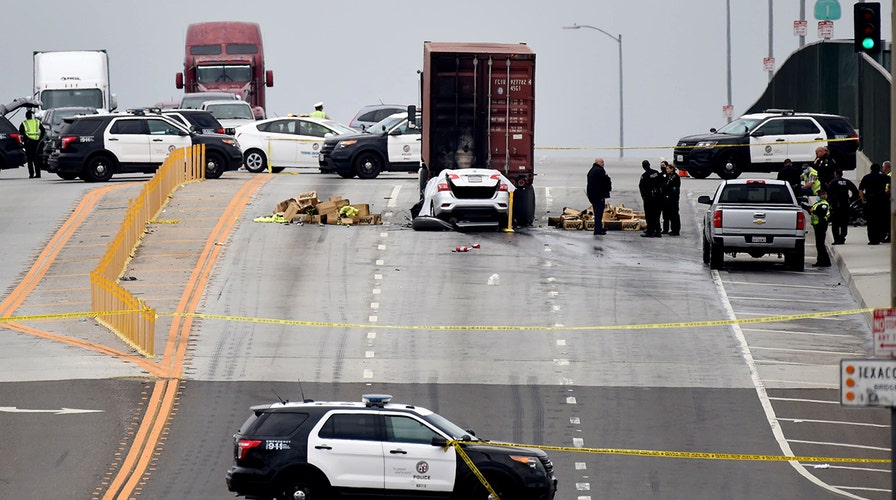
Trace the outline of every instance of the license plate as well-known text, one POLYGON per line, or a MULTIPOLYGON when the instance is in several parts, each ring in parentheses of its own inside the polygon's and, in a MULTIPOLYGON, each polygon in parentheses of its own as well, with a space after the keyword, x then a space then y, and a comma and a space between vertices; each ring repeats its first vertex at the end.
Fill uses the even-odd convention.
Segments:
POLYGON ((467 176, 468 181, 472 183, 478 183, 482 181, 482 176, 476 175, 469 175, 471 176, 467 176))
POLYGON ((767 243, 767 240, 765 236, 755 236, 753 237, 752 238, 752 242, 755 243, 767 243))

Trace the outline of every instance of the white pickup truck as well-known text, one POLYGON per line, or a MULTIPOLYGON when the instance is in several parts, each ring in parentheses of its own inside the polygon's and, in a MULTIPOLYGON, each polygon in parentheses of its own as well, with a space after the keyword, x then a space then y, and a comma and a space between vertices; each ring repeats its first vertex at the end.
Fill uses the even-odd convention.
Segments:
POLYGON ((704 217, 703 240, 703 261, 713 269, 722 269, 725 254, 745 253, 757 258, 770 254, 783 255, 785 263, 790 269, 800 271, 804 270, 807 217, 787 183, 783 181, 766 179, 735 179, 722 182, 713 196, 699 196, 698 203, 710 205, 704 217))

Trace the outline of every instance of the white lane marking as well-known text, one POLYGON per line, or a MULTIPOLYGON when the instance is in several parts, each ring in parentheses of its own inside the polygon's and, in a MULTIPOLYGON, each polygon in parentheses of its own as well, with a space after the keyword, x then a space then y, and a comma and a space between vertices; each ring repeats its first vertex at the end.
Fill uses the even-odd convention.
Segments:
POLYGON ((573 446, 579 448, 585 447, 584 446, 584 442, 583 438, 581 438, 575 437, 577 438, 573 438, 573 446))
POLYGON ((576 489, 579 491, 590 491, 590 483, 576 483, 576 489))
POLYGON ((828 420, 806 419, 779 418, 779 416, 778 421, 787 421, 797 423, 818 423, 840 425, 865 426, 883 428, 889 428, 890 424, 880 424, 857 422, 828 420))
POLYGON ((377 295, 381 293, 381 289, 377 288, 376 288, 372 290, 372 294, 377 295))
MULTIPOLYGON (((884 473, 892 473, 891 469, 881 469, 866 467, 853 467, 837 465, 829 465, 829 468, 834 469, 839 469, 853 471, 879 472, 884 473)), ((884 491, 890 491, 889 489, 884 491)))
POLYGON ((580 418, 578 417, 570 417, 570 423, 573 425, 579 425, 581 422, 580 418))
MULTIPOLYGON (((780 297, 747 296, 729 296, 729 300, 759 301, 767 302, 772 301, 781 300, 780 297)), ((803 303, 836 305, 837 306, 842 305, 842 302, 838 301, 816 300, 796 299, 789 297, 786 299, 788 303, 803 303)))
POLYGON ((398 200, 398 196, 402 186, 401 185, 397 185, 393 187, 393 188, 388 200, 387 207, 393 208, 397 206, 398 200))
POLYGON ((566 398, 566 403, 569 404, 577 404, 577 402, 576 397, 572 396, 566 398))
POLYGON ((384 238, 388 236, 388 233, 386 232, 381 232, 380 235, 380 237, 384 238))
POLYGON ((560 366, 569 366, 569 364, 570 364, 568 359, 564 359, 560 358, 562 359, 554 359, 554 361, 555 365, 560 366))
POLYGON ((544 247, 544 251, 547 252, 552 252, 552 249, 549 247, 544 247))
POLYGON ((380 266, 384 265, 384 260, 380 259, 376 260, 376 266, 380 266))
POLYGON ((366 379, 372 379, 373 377, 373 371, 369 369, 365 369, 363 372, 363 378, 366 379))
POLYGON ((379 244, 377 248, 379 249, 377 250, 386 250, 386 245, 383 244, 379 244))
POLYGON ((365 357, 368 358, 374 358, 375 356, 375 352, 371 350, 372 351, 366 351, 365 353, 365 357))
POLYGON ((559 346, 565 346, 566 344, 566 340, 564 339, 557 339, 556 341, 556 345, 559 346))
POLYGON ((104 412, 104 410, 81 409, 65 408, 63 407, 59 409, 30 409, 14 407, 0 407, 0 412, 11 413, 51 413, 57 415, 76 414, 93 413, 104 412))
MULTIPOLYGON (((748 369, 762 407, 766 416, 768 424, 784 456, 795 456, 789 443, 784 436, 765 388, 764 384, 759 375, 758 368, 740 325, 735 323, 729 326, 739 344, 742 357, 748 369)), ((807 470, 805 466, 797 461, 793 460, 787 462, 801 475, 813 483, 825 489, 851 498, 860 499, 860 497, 830 485, 821 480, 807 470)), ((737 317, 729 300, 718 270, 712 270, 711 274, 716 288, 723 305, 728 320, 736 321, 737 317)))
POLYGON ((586 470, 587 468, 587 466, 585 462, 575 462, 575 469, 578 470, 586 470))
POLYGON ((368 319, 368 322, 373 323, 377 322, 378 318, 378 317, 374 315, 370 315, 368 319))
POLYGON ((805 440, 789 439, 788 442, 814 445, 818 445, 839 447, 854 448, 888 452, 892 450, 888 447, 878 447, 866 445, 853 444, 845 443, 829 442, 805 440))
POLYGON ((544 197, 545 203, 545 208, 549 211, 553 206, 552 188, 550 187, 545 187, 545 193, 544 197))
POLYGON ((375 310, 378 309, 379 309, 379 304, 378 302, 374 302, 370 304, 370 308, 375 310))
POLYGON ((819 289, 817 286, 803 285, 794 285, 774 283, 748 282, 733 281, 723 280, 722 283, 727 284, 739 285, 762 286, 767 286, 787 288, 801 288, 815 290, 819 289))
POLYGON ((842 488, 842 489, 859 491, 878 492, 885 492, 889 493, 892 490, 888 489, 875 488, 865 487, 843 486, 837 486, 837 488, 842 488))
POLYGON ((374 274, 374 279, 379 281, 383 279, 383 275, 381 274, 374 274))
MULTIPOLYGON (((849 319, 845 316, 823 316, 825 317, 817 316, 819 317, 800 318, 801 321, 820 320, 825 322, 842 321, 848 321, 849 319)), ((740 311, 738 314, 742 316, 746 316, 769 317, 768 313, 760 312, 750 312, 740 311)), ((768 323, 777 322, 775 321, 768 321, 768 323)), ((780 315, 783 316, 790 316, 788 315, 780 315)))
POLYGON ((866 356, 866 351, 856 352, 850 352, 828 351, 822 350, 800 349, 783 348, 759 346, 751 346, 752 349, 777 351, 803 353, 822 354, 826 354, 840 356, 866 356))
POLYGON ((797 402, 801 402, 823 404, 834 404, 839 405, 840 403, 839 401, 831 400, 819 400, 799 398, 773 397, 770 397, 767 399, 778 401, 797 402))
POLYGON ((571 378, 561 377, 559 381, 560 385, 568 385, 566 386, 574 385, 574 380, 571 378))
POLYGON ((372 331, 367 333, 367 338, 370 339, 375 339, 377 334, 375 334, 377 333, 372 331))
POLYGON ((799 335, 814 336, 837 337, 843 337, 854 338, 854 336, 849 334, 815 333, 817 332, 801 331, 780 330, 774 329, 743 328, 744 331, 750 332, 767 333, 772 333, 786 335, 799 335))
MULTIPOLYGON (((765 379, 767 384, 775 384, 781 386, 786 386, 790 387, 802 385, 805 386, 812 386, 821 388, 836 389, 840 388, 839 384, 818 382, 814 382, 802 380, 769 379, 765 379)), ((835 365, 830 365, 831 369, 835 367, 835 365)))
POLYGON ((564 324, 560 323, 556 323, 555 322, 554 327, 561 328, 565 327, 564 326, 564 324))
POLYGON ((555 305, 551 307, 553 312, 557 312, 560 311, 560 307, 559 305, 555 305))

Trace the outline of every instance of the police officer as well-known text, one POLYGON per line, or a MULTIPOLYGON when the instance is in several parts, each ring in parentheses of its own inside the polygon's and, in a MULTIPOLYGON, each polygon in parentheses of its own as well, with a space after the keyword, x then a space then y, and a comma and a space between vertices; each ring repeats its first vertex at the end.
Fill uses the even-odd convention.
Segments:
POLYGON ((843 171, 837 168, 834 172, 834 177, 827 186, 828 200, 831 206, 830 222, 832 227, 833 245, 845 244, 848 230, 850 215, 850 205, 854 200, 858 198, 858 190, 854 183, 848 179, 843 178, 843 171))
POLYGON ((777 180, 785 180, 790 185, 795 197, 799 197, 801 193, 800 185, 801 183, 801 171, 795 166, 790 158, 784 160, 783 166, 779 171, 777 175, 777 180))
POLYGON ((595 218, 594 235, 605 235, 606 231, 603 226, 602 218, 605 207, 606 198, 609 198, 612 187, 611 179, 607 174, 604 168, 604 162, 603 158, 596 158, 592 166, 587 175, 587 181, 586 194, 592 206, 595 218))
POLYGON ((889 224, 889 199, 886 195, 886 186, 889 179, 885 174, 881 173, 881 166, 874 162, 870 167, 870 173, 862 178, 858 187, 860 198, 863 204, 865 218, 867 223, 868 245, 878 245, 886 235, 885 225, 889 224))
POLYGON ((818 178, 822 187, 827 190, 829 182, 834 178, 834 171, 836 168, 836 164, 829 150, 826 146, 820 146, 815 149, 816 158, 813 163, 813 167, 817 172, 818 178))
POLYGON ((314 104, 315 112, 310 113, 310 117, 314 118, 325 119, 329 119, 329 116, 323 111, 324 103, 319 101, 318 103, 314 104))
POLYGON ((661 237, 660 217, 662 209, 662 187, 663 179, 659 172, 651 168, 649 160, 642 160, 642 167, 644 170, 639 182, 639 189, 643 202, 647 227, 646 232, 640 236, 644 237, 661 237))
POLYGON ((45 130, 41 121, 33 117, 33 111, 27 110, 26 117, 19 127, 19 132, 24 139, 24 143, 27 159, 27 164, 29 172, 29 178, 41 178, 41 173, 40 166, 36 164, 37 151, 38 145, 45 135, 45 130))
POLYGON ((821 188, 821 183, 818 178, 818 173, 809 163, 804 163, 802 166, 802 173, 800 178, 802 185, 802 195, 817 195, 818 190, 821 188))
POLYGON ((662 206, 661 210, 662 214, 662 234, 668 234, 671 236, 676 236, 680 235, 681 223, 679 208, 681 179, 673 165, 665 160, 660 161, 661 174, 663 178, 662 190, 663 194, 662 206))
POLYGON ((825 242, 830 214, 830 205, 827 199, 827 194, 823 189, 819 189, 817 193, 817 201, 808 209, 811 219, 811 224, 814 230, 817 259, 812 267, 831 267, 831 262, 825 246, 825 242))

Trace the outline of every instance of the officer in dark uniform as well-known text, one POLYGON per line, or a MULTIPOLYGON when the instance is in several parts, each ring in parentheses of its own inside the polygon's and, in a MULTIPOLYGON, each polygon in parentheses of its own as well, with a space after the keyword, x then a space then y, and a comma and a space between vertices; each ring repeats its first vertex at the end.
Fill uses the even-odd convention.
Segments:
POLYGON ((663 159, 660 164, 663 181, 662 189, 663 191, 662 210, 662 234, 668 234, 671 236, 677 236, 680 234, 681 222, 679 209, 681 180, 675 167, 670 163, 663 159))
POLYGON ((609 198, 612 187, 611 179, 607 174, 604 168, 604 162, 603 158, 596 158, 592 166, 587 175, 587 182, 586 193, 594 211, 595 219, 594 235, 605 235, 606 231, 603 226, 602 219, 603 213, 605 208, 606 198, 609 198))
POLYGON ((791 159, 788 158, 784 160, 784 166, 779 171, 777 175, 777 179, 786 181, 791 187, 795 197, 799 197, 801 190, 801 171, 793 164, 791 159))
POLYGON ((826 189, 828 188, 828 183, 834 178, 834 170, 837 168, 836 163, 830 153, 829 149, 823 145, 816 148, 816 158, 813 163, 813 167, 818 173, 818 179, 821 183, 821 188, 826 189))
POLYGON ((649 160, 642 160, 642 167, 644 170, 639 182, 639 189, 643 202, 647 227, 646 232, 640 236, 644 237, 661 237, 660 217, 662 209, 662 185, 663 179, 659 172, 651 168, 649 160))
POLYGON ((881 166, 874 162, 870 167, 870 173, 862 178, 858 187, 860 198, 863 204, 865 218, 867 223, 868 245, 878 245, 885 237, 887 232, 885 225, 889 224, 889 198, 886 194, 886 188, 889 178, 881 172, 881 166))
POLYGON ((41 178, 41 173, 40 167, 37 163, 37 149, 40 142, 45 136, 45 129, 41 121, 33 117, 33 112, 29 109, 26 113, 26 119, 20 124, 19 131, 23 138, 27 159, 27 164, 29 172, 29 178, 41 178))
POLYGON ((859 196, 857 188, 853 182, 848 179, 843 178, 843 171, 837 168, 834 173, 834 177, 830 182, 828 186, 828 200, 831 206, 830 222, 832 230, 833 242, 834 245, 844 244, 846 240, 848 230, 850 214, 850 204, 859 196))

